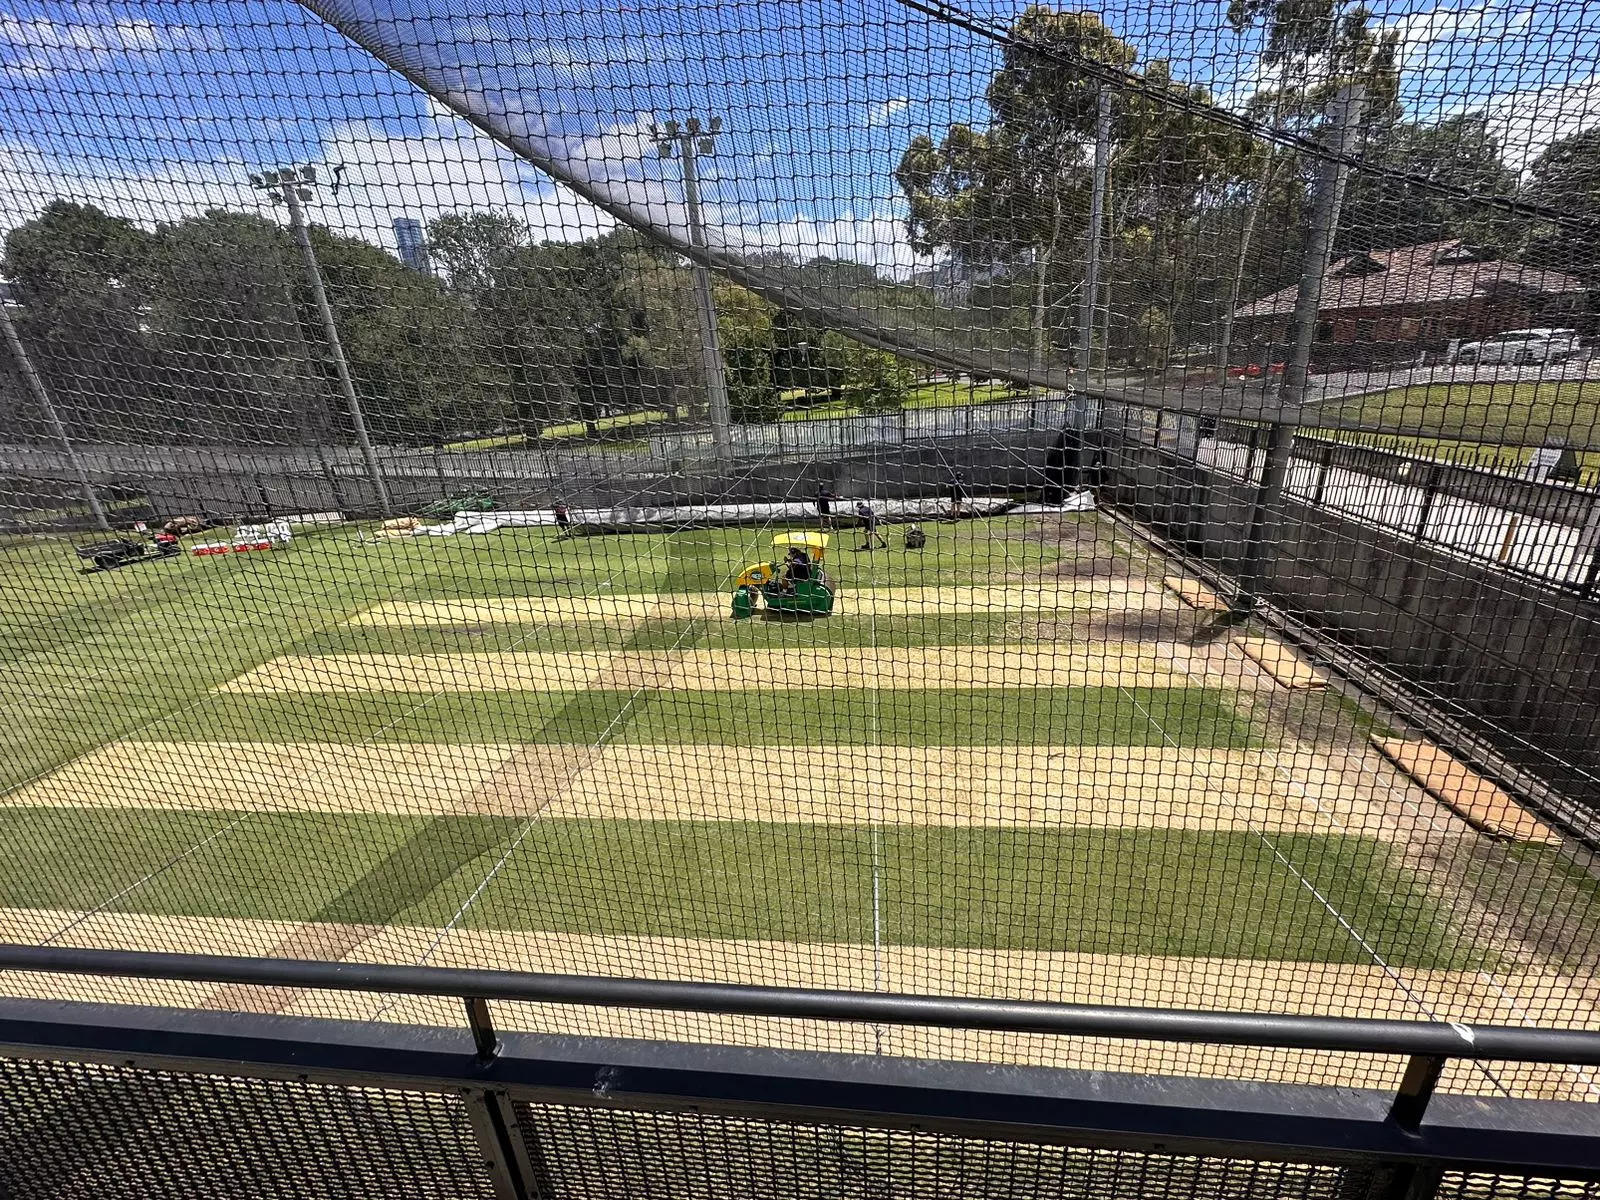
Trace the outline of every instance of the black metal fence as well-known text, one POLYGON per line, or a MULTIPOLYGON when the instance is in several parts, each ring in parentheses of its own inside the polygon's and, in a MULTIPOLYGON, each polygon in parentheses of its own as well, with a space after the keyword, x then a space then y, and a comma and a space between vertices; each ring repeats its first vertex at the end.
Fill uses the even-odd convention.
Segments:
POLYGON ((1600 1179, 1600 1105, 1432 1094, 1449 1059, 1600 1066, 1600 1033, 1027 1003, 401 967, 3 947, 4 968, 268 986, 462 996, 465 1024, 455 1029, 18 1000, 0 1002, 0 1194, 15 1197, 475 1197, 506 1200, 607 1197, 1145 1197, 1211 1196, 1418 1200, 1433 1196, 1543 1196, 1556 1184, 1600 1179), (1407 1065, 1396 1092, 966 1064, 880 1057, 496 1032, 492 1007, 504 999, 1149 1040, 1301 1048, 1404 1057, 1407 1065))

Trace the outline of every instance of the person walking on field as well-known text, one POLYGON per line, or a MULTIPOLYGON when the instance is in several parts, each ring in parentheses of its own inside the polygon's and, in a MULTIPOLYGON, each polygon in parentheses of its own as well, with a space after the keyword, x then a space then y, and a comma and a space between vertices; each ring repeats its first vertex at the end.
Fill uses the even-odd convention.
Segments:
POLYGON ((965 515, 965 506, 969 495, 964 475, 958 471, 952 473, 948 487, 949 507, 948 516, 950 520, 958 520, 965 515))
POLYGON ((879 533, 879 518, 873 507, 867 501, 859 501, 856 506, 856 514, 863 526, 865 538, 863 545, 858 547, 858 551, 871 551, 875 540, 881 548, 888 548, 887 540, 879 533))
POLYGON ((819 524, 823 529, 832 528, 831 501, 836 498, 829 488, 819 483, 817 487, 815 499, 816 510, 819 518, 819 524))

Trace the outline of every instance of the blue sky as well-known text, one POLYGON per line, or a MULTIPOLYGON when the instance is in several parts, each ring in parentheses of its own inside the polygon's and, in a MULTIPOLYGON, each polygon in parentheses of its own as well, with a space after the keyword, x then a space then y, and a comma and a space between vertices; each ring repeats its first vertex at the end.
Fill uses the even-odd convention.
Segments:
MULTIPOLYGON (((730 250, 773 244, 803 255, 828 252, 904 269, 909 263, 891 171, 910 136, 985 117, 982 93, 999 57, 995 46, 886 0, 631 3, 585 12, 580 0, 556 0, 529 15, 505 16, 509 0, 347 0, 352 16, 376 20, 382 39, 410 55, 462 103, 490 110, 534 138, 554 160, 655 220, 682 227, 676 165, 654 159, 644 130, 652 117, 721 114, 728 129, 704 169, 709 213, 730 250)), ((318 201, 317 220, 392 245, 391 218, 477 207, 518 209, 545 237, 574 238, 603 230, 610 219, 498 147, 296 5, 269 0, 72 4, 25 0, 0 17, 0 86, 8 119, 0 137, 0 225, 14 225, 56 194, 73 196, 152 224, 217 205, 266 211, 247 183, 248 171, 289 161, 344 165, 347 187, 318 201)), ((1405 104, 1427 119, 1472 109, 1488 112, 1520 167, 1553 138, 1600 121, 1600 1, 1374 4, 1376 19, 1404 36, 1405 104)), ((1224 24, 1225 2, 1155 1, 1101 12, 1147 58, 1170 58, 1178 76, 1237 100, 1262 80, 1254 36, 1236 37, 1224 24)), ((1005 21, 1022 5, 991 4, 976 11, 1005 21)))

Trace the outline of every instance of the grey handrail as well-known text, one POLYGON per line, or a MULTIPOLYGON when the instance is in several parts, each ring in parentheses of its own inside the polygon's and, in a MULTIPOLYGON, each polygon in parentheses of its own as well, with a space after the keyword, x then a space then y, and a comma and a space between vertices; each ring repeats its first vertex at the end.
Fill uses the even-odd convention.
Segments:
POLYGON ((726 1014, 1145 1040, 1600 1066, 1600 1031, 1254 1013, 1222 1012, 863 992, 507 971, 0 944, 0 969, 231 984, 674 1010, 726 1014))

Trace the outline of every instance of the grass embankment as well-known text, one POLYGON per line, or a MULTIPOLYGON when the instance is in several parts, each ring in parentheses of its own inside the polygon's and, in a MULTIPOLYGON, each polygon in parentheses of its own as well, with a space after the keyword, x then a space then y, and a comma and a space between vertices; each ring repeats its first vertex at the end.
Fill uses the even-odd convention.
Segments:
MULTIPOLYGON (((581 421, 552 424, 541 429, 537 441, 554 442, 591 437, 604 437, 617 431, 666 421, 673 415, 663 410, 646 410, 598 418, 591 426, 581 421)), ((520 448, 529 445, 529 438, 523 432, 462 440, 446 444, 442 449, 452 452, 465 452, 520 448)))
MULTIPOLYGON (((1340 421, 1361 424, 1368 430, 1322 429, 1305 431, 1321 436, 1500 471, 1517 472, 1529 463, 1535 448, 1557 437, 1577 447, 1600 446, 1600 382, 1569 381, 1546 383, 1461 383, 1409 386, 1347 400, 1323 410, 1340 421), (1405 431, 1395 433, 1371 432, 1386 428, 1405 431)), ((1584 487, 1600 483, 1600 450, 1578 453, 1584 487)))
MULTIPOLYGON (((1025 397, 1003 384, 940 382, 922 384, 910 391, 902 408, 911 409, 993 403, 1025 397)), ((600 418, 591 427, 580 421, 550 425, 541 430, 538 440, 547 443, 596 438, 610 445, 619 431, 668 421, 672 415, 662 410, 649 410, 600 418)), ((809 393, 803 388, 782 393, 781 399, 790 406, 778 419, 789 421, 836 418, 862 415, 862 409, 843 400, 827 401, 825 393, 809 393), (819 402, 806 404, 807 396, 819 402)), ((444 445, 446 451, 463 452, 521 448, 529 445, 529 438, 521 432, 462 440, 444 445)))
MULTIPOLYGON (((1027 391, 1018 393, 1005 384, 959 383, 952 381, 940 381, 921 385, 910 390, 902 408, 917 409, 986 404, 1027 398, 1027 391)), ((780 419, 784 421, 798 421, 858 416, 864 415, 864 410, 843 400, 796 406, 786 411, 780 419)), ((804 392, 786 393, 785 398, 792 402, 803 400, 804 392)))

